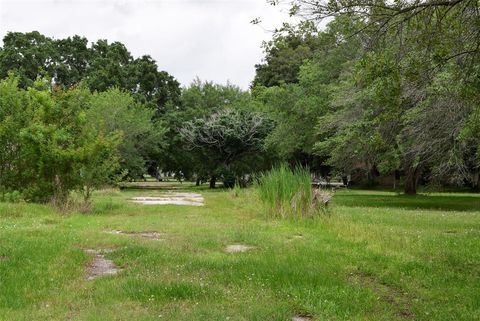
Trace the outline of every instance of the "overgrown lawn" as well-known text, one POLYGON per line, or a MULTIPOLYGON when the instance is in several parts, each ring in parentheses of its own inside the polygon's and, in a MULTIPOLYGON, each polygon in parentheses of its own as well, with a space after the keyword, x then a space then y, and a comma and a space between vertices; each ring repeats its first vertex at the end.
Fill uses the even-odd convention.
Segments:
POLYGON ((62 215, 43 205, 0 203, 0 320, 272 320, 290 320, 295 315, 309 315, 316 320, 480 320, 480 196, 471 194, 435 194, 412 197, 377 191, 341 191, 336 193, 327 215, 315 219, 293 220, 267 219, 253 189, 235 195, 229 191, 200 189, 206 200, 205 207, 167 206, 145 206, 128 203, 128 197, 156 195, 156 191, 102 191, 95 194, 93 214, 62 215), (119 274, 86 281, 86 268, 93 258, 82 251, 89 248, 114 250, 104 255, 123 269, 119 274), (156 240, 106 233, 113 230, 161 232, 161 240, 156 240), (244 253, 224 253, 224 247, 232 244, 245 244, 254 248, 244 253))

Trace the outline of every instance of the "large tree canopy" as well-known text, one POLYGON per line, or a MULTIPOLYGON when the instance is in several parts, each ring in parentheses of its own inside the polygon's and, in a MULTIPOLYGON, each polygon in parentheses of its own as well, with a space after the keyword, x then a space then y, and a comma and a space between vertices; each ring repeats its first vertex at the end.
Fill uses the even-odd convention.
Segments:
POLYGON ((151 163, 157 161, 151 157, 155 157, 165 145, 165 129, 160 125, 158 121, 152 121, 154 113, 152 110, 141 104, 136 102, 131 95, 118 89, 114 88, 100 93, 96 93, 92 95, 87 116, 88 125, 96 131, 100 131, 107 134, 112 134, 116 133, 120 135, 122 139, 118 147, 120 167, 124 172, 125 176, 132 179, 143 176, 146 172, 151 163))
POLYGON ((83 80, 92 91, 104 91, 113 86, 132 93, 138 101, 146 104, 159 113, 164 109, 168 102, 178 106, 180 97, 180 87, 178 82, 165 71, 159 71, 157 64, 149 55, 134 59, 126 47, 120 42, 109 43, 105 40, 99 40, 89 46, 86 38, 75 36, 64 39, 52 39, 36 31, 27 33, 15 32, 9 32, 3 39, 4 44, 0 51, 0 79, 5 78, 10 71, 19 76, 19 85, 23 88, 31 86, 36 79, 46 77, 50 78, 55 86, 67 88, 77 84, 83 80))
MULTIPOLYGON (((272 122, 259 113, 229 109, 223 109, 207 117, 194 120, 186 123, 180 131, 182 137, 187 143, 189 147, 198 153, 201 162, 211 178, 211 187, 215 187, 215 181, 217 176, 224 175, 224 183, 228 188, 236 181, 234 179, 233 182, 225 177, 227 175, 240 176, 243 172, 247 158, 252 157, 260 158, 264 156, 265 150, 264 140, 271 129, 272 122)), ((255 163, 250 161, 249 164, 255 167, 255 163)))
POLYGON ((314 35, 316 45, 309 59, 301 64, 297 76, 299 80, 297 84, 265 90, 258 86, 254 90, 277 119, 282 120, 267 140, 274 142, 285 155, 291 154, 292 147, 309 150, 321 157, 323 164, 331 166, 334 172, 343 176, 361 173, 371 183, 375 183, 377 175, 402 174, 406 193, 415 193, 419 181, 444 184, 462 184, 466 182, 473 187, 478 187, 479 168, 478 155, 478 134, 472 125, 480 98, 480 24, 479 1, 462 0, 444 1, 427 0, 382 2, 366 0, 326 1, 295 0, 291 2, 293 15, 316 24, 326 18, 331 19, 326 30, 314 35), (291 139, 282 140, 282 132, 295 133, 291 139), (307 143, 302 133, 306 133, 312 139, 307 143), (294 128, 306 128, 296 133, 294 128))
POLYGON ((298 73, 303 62, 311 58, 315 50, 318 46, 318 38, 314 35, 318 32, 313 24, 307 22, 296 26, 286 24, 274 33, 272 40, 264 43, 265 58, 263 63, 255 65, 256 73, 252 86, 262 86, 269 87, 278 85, 298 82, 298 73))
MULTIPOLYGON (((198 178, 207 175, 201 165, 201 161, 198 161, 195 153, 191 150, 185 147, 185 143, 180 134, 180 130, 186 122, 199 118, 207 117, 213 113, 220 111, 226 108, 243 109, 252 109, 254 103, 250 94, 236 86, 230 84, 224 85, 215 84, 211 82, 195 79, 190 86, 183 88, 179 105, 168 104, 160 119, 164 126, 168 128, 166 135, 168 143, 167 147, 159 157, 158 167, 165 171, 175 173, 176 176, 184 178, 192 178, 195 173, 198 178)), ((153 174, 156 168, 151 168, 153 174)))
MULTIPOLYGON (((326 165, 323 161, 325 157, 319 157, 314 152, 314 146, 317 140, 316 126, 319 118, 327 113, 331 108, 331 103, 333 99, 333 92, 336 87, 345 77, 345 73, 351 69, 353 61, 358 58, 362 40, 358 37, 352 38, 347 42, 343 41, 357 25, 346 19, 338 19, 328 25, 325 31, 310 36, 317 45, 316 50, 312 52, 309 60, 296 62, 301 66, 296 73, 297 83, 284 83, 280 85, 271 87, 257 86, 253 88, 253 93, 257 100, 262 103, 263 109, 270 114, 272 118, 276 120, 277 125, 267 139, 268 145, 285 160, 293 164, 301 163, 315 170, 323 170, 321 164, 326 165)), ((271 66, 273 71, 277 70, 271 66)))
POLYGON ((230 84, 223 85, 197 80, 183 88, 148 55, 135 58, 122 43, 102 40, 89 44, 87 39, 77 36, 64 39, 53 39, 36 32, 6 34, 0 53, 0 78, 10 77, 2 83, 0 119, 0 189, 17 190, 27 181, 29 196, 44 191, 58 195, 61 186, 77 186, 82 179, 96 185, 93 176, 105 181, 94 169, 109 166, 131 178, 149 174, 171 173, 180 178, 203 180, 210 177, 212 185, 221 178, 227 187, 240 178, 271 165, 273 159, 304 165, 327 178, 335 174, 359 184, 375 184, 384 179, 395 185, 400 177, 406 193, 415 193, 419 183, 480 187, 480 130, 478 125, 480 93, 480 12, 478 0, 413 0, 403 1, 341 0, 325 1, 293 0, 291 13, 302 20, 297 25, 283 24, 264 45, 265 58, 256 67, 256 74, 249 92, 230 84), (97 151, 89 164, 79 160, 97 151), (110 162, 101 163, 103 152, 110 162))

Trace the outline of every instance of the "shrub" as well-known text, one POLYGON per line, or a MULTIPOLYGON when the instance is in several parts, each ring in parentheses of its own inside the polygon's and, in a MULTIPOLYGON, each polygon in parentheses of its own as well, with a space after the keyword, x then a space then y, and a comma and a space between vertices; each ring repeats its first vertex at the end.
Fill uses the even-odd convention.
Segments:
POLYGON ((287 165, 280 165, 262 176, 259 181, 258 188, 260 198, 266 206, 268 215, 273 217, 292 218, 311 217, 318 213, 321 208, 326 204, 314 201, 314 193, 312 190, 310 173, 308 169, 303 167, 298 167, 292 171, 287 165))
POLYGON ((0 193, 0 201, 3 202, 18 203, 23 201, 23 196, 21 192, 17 191, 14 191, 10 192, 0 193))

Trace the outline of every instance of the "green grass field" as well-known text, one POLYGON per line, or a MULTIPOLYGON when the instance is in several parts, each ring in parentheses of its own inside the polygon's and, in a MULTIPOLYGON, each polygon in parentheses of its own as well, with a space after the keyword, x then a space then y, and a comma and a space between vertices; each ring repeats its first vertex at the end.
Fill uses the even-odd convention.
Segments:
POLYGON ((308 315, 313 320, 480 320, 480 196, 471 194, 434 194, 411 197, 378 191, 342 191, 336 193, 327 215, 321 218, 296 221, 267 219, 253 189, 244 191, 236 198, 231 191, 199 189, 206 201, 205 207, 169 206, 145 206, 128 203, 127 199, 133 196, 156 195, 156 191, 129 190, 121 192, 110 190, 95 193, 93 213, 63 215, 44 205, 0 203, 0 320, 266 320, 291 320, 294 315, 308 315), (86 269, 92 258, 83 251, 89 248, 114 250, 105 255, 123 269, 119 274, 86 281, 86 269), (162 233, 162 241, 106 233, 113 230, 132 231, 156 231, 162 233), (242 244, 255 247, 246 253, 225 253, 224 248, 231 244, 242 244))

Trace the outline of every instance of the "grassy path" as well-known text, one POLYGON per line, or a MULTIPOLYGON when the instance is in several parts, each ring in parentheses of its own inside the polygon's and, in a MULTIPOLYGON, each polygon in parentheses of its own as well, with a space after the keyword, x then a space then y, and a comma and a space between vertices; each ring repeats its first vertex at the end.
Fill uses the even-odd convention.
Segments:
POLYGON ((309 315, 316 320, 480 320, 480 196, 449 194, 409 197, 380 192, 344 191, 335 196, 329 217, 299 222, 270 220, 263 218, 260 205, 250 189, 237 197, 226 191, 201 191, 206 201, 205 207, 165 206, 145 206, 128 203, 127 198, 156 192, 124 191, 104 191, 96 194, 94 213, 88 215, 76 214, 61 216, 46 206, 0 203, 0 320, 289 320, 296 315, 309 315), (123 269, 119 274, 87 281, 86 268, 92 259, 83 249, 113 250, 104 255, 123 269), (160 232, 160 239, 150 239, 124 234, 106 233, 113 230, 131 232, 160 232), (243 253, 225 253, 225 246, 242 243, 255 248, 243 253))

